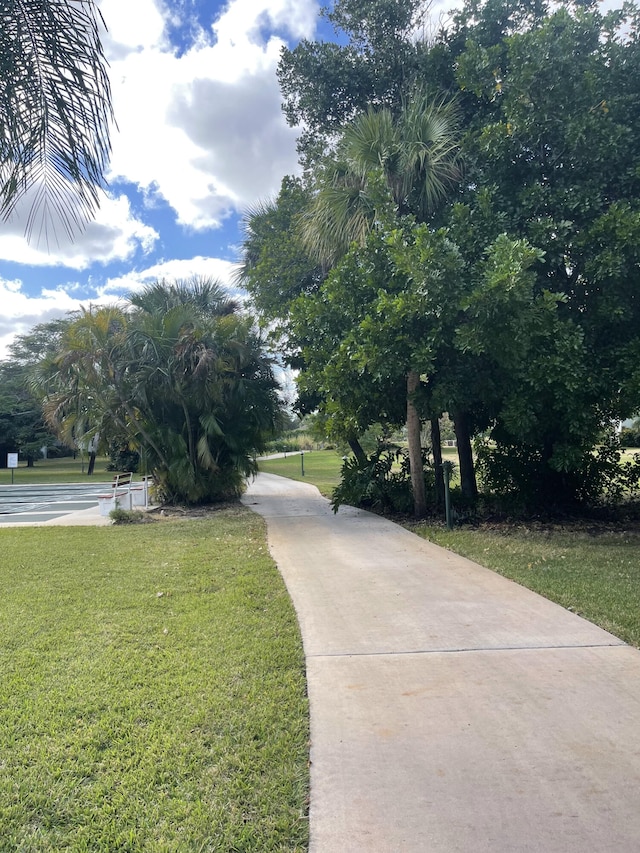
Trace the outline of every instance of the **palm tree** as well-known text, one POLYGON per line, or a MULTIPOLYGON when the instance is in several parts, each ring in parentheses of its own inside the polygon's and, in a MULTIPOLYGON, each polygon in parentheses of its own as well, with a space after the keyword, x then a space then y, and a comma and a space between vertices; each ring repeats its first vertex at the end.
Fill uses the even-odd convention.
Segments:
MULTIPOLYGON (((364 244, 370 230, 381 223, 392 227, 404 215, 410 214, 419 222, 426 221, 451 190, 460 174, 456 140, 456 117, 454 108, 441 102, 430 101, 424 93, 418 93, 402 107, 397 119, 389 109, 370 110, 356 118, 345 130, 337 146, 337 157, 326 164, 320 176, 318 191, 303 221, 302 234, 308 251, 326 263, 335 264, 344 255, 352 243, 364 244)), ((408 441, 415 514, 420 517, 426 513, 426 498, 422 466, 419 414, 415 406, 415 395, 420 386, 420 373, 412 365, 406 375, 408 441)), ((437 464, 439 451, 438 432, 432 429, 437 464)))
POLYGON ((42 237, 61 223, 70 237, 85 225, 99 204, 99 195, 110 150, 109 130, 112 114, 110 86, 99 31, 102 18, 93 0, 0 0, 0 216, 7 220, 24 197, 31 203, 26 232, 30 238, 36 228, 42 237))
POLYGON ((43 397, 43 411, 47 422, 65 444, 72 447, 92 447, 87 475, 92 475, 98 445, 125 434, 133 413, 130 390, 123 381, 120 356, 127 329, 128 317, 120 307, 83 309, 75 319, 67 323, 58 343, 57 350, 46 355, 31 372, 31 387, 43 397))
POLYGON ((114 439, 141 451, 165 498, 174 502, 198 503, 237 496, 243 490, 246 477, 256 471, 255 458, 278 427, 280 405, 270 359, 266 356, 251 317, 243 315, 218 284, 207 280, 171 283, 161 282, 132 297, 128 308, 102 308, 86 311, 67 328, 58 353, 41 366, 38 386, 45 392, 44 410, 49 422, 66 441, 86 440, 98 434, 103 444, 114 439))

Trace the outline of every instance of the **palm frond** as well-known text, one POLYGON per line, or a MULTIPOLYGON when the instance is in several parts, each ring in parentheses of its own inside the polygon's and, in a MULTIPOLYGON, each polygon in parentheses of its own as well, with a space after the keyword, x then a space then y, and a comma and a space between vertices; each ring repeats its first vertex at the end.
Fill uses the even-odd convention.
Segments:
POLYGON ((303 243, 310 254, 324 264, 333 265, 346 253, 352 243, 363 244, 370 230, 378 223, 409 213, 423 221, 448 194, 460 175, 457 142, 457 119, 454 107, 441 101, 431 101, 425 93, 418 91, 404 105, 398 119, 387 109, 369 110, 355 118, 345 129, 337 147, 341 159, 327 162, 318 177, 315 196, 300 221, 300 231, 303 243))
POLYGON ((110 150, 110 125, 113 119, 110 85, 99 32, 102 18, 93 0, 0 0, 0 215, 6 220, 14 213, 19 202, 26 197, 31 206, 26 228, 29 239, 37 228, 42 235, 61 224, 71 238, 91 218, 98 207, 110 150))

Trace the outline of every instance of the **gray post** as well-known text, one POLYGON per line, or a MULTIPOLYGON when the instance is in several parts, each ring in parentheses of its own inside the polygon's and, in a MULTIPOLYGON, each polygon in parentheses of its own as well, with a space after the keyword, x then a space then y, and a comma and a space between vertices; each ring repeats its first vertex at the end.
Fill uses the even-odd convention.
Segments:
POLYGON ((451 508, 450 483, 450 479, 453 467, 453 463, 448 460, 442 463, 445 495, 445 516, 447 528, 451 530, 453 526, 451 508))

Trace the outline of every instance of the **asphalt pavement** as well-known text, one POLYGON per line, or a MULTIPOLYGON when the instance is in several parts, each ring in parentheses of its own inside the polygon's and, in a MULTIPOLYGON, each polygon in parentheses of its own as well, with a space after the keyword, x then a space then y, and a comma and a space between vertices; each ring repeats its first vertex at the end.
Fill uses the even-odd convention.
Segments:
POLYGON ((74 484, 17 484, 0 486, 0 526, 25 526, 69 524, 89 525, 110 524, 110 519, 99 515, 98 496, 111 492, 111 482, 93 482, 74 484))
POLYGON ((262 473, 250 486, 244 502, 267 519, 269 548, 286 582, 300 621, 305 653, 311 716, 311 853, 638 853, 640 845, 640 652, 592 624, 495 573, 432 544, 375 515, 345 507, 336 516, 314 487, 262 473))

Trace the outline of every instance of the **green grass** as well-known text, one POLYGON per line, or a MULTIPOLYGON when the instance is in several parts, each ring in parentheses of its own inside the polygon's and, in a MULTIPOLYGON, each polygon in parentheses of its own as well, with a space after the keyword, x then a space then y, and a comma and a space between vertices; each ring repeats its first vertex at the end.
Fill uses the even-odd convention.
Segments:
MULTIPOLYGON (((30 468, 23 462, 14 472, 14 484, 75 483, 98 481, 110 481, 114 473, 106 470, 107 458, 97 460, 94 473, 91 478, 87 477, 87 458, 82 462, 79 457, 75 461, 71 457, 59 459, 49 459, 36 462, 34 466, 30 468)), ((12 473, 10 469, 0 469, 0 485, 12 484, 12 473)))
POLYGON ((286 458, 259 461, 259 468, 261 472, 274 474, 315 485, 325 497, 330 497, 333 490, 339 483, 342 463, 342 457, 334 450, 304 452, 304 466, 305 476, 302 475, 301 453, 287 454, 286 458))
MULTIPOLYGON (((342 456, 332 449, 322 451, 304 452, 304 464, 305 476, 302 476, 300 453, 288 454, 286 458, 259 461, 259 468, 261 472, 276 474, 281 476, 315 485, 325 497, 330 498, 334 489, 340 481, 340 474, 342 463, 342 456)), ((443 448, 443 457, 457 463, 457 452, 455 448, 443 448)))
POLYGON ((308 725, 303 656, 296 620, 282 581, 266 549, 264 521, 243 508, 228 508, 206 518, 107 528, 25 528, 0 530, 1 577, 0 631, 0 850, 5 851, 273 851, 307 850, 308 725))
POLYGON ((622 532, 607 531, 589 532, 584 529, 559 529, 539 530, 522 527, 501 530, 465 529, 449 531, 444 528, 423 526, 417 528, 412 526, 412 530, 434 542, 484 565, 577 613, 631 644, 640 646, 640 536, 637 530, 622 532))

